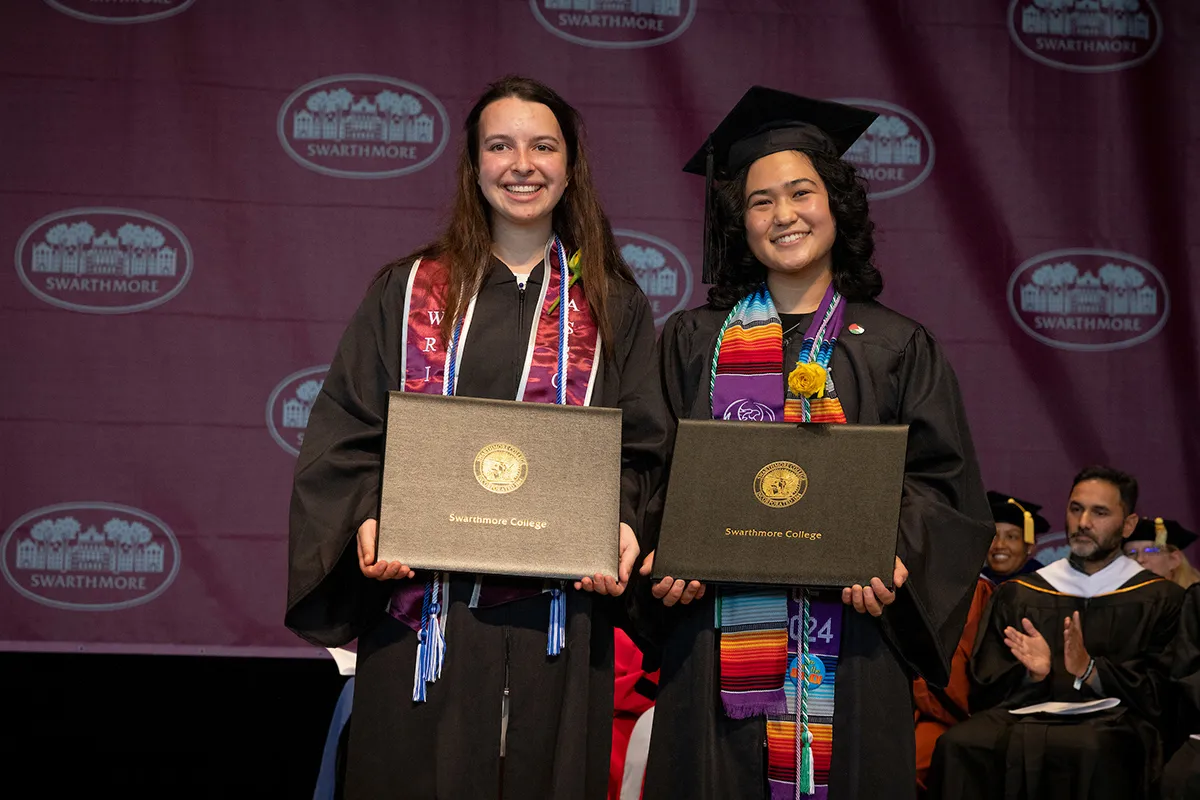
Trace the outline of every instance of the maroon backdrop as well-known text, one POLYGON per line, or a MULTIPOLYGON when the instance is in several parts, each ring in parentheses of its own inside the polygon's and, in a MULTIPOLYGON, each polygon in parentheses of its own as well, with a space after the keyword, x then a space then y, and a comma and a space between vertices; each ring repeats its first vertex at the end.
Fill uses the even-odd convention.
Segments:
POLYGON ((924 322, 946 347, 958 372, 988 485, 1042 503, 1058 522, 1071 475, 1085 462, 1101 460, 1134 472, 1143 482, 1142 512, 1200 524, 1198 400, 1196 281, 1188 263, 1200 250, 1194 199, 1200 186, 1200 69, 1195 62, 1200 9, 1180 0, 449 0, 440 2, 281 0, 29 0, 5 4, 0 32, 0 89, 4 97, 0 238, 13 252, 12 270, 0 270, 0 335, 3 339, 0 649, 297 655, 313 652, 283 628, 287 504, 295 452, 338 336, 377 267, 433 236, 448 198, 463 115, 488 81, 513 70, 548 81, 584 113, 600 189, 626 255, 662 318, 705 297, 698 273, 702 181, 679 170, 724 111, 753 83, 869 105, 883 116, 851 154, 871 180, 886 303, 924 322))

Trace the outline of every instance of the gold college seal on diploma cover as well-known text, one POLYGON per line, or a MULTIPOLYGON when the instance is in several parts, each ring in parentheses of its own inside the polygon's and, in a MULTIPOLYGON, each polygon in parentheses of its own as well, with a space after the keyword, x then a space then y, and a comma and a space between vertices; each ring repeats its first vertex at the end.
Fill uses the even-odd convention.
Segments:
POLYGON ((483 447, 476 456, 474 462, 474 474, 480 485, 490 492, 502 494, 513 492, 524 483, 528 472, 528 463, 522 451, 515 446, 505 443, 495 443, 483 447))
POLYGON ((789 461, 778 461, 767 464, 759 471, 754 480, 754 493, 759 502, 769 507, 780 508, 791 506, 802 498, 807 488, 808 481, 806 473, 796 464, 789 461))

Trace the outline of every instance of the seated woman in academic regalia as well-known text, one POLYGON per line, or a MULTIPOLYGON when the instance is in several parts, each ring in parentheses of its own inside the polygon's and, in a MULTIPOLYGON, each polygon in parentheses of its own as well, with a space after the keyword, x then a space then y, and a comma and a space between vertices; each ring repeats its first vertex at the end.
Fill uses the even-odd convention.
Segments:
POLYGON ((922 678, 914 679, 913 690, 917 780, 919 792, 925 793, 933 754, 939 737, 952 726, 969 718, 969 660, 984 613, 995 585, 1012 577, 1033 572, 1044 566, 1031 555, 1037 535, 1049 531, 1049 522, 1039 514, 1041 506, 995 491, 987 491, 996 533, 987 554, 987 560, 980 577, 961 638, 952 658, 950 682, 944 689, 932 686, 922 678))
POLYGON ((1179 701, 1176 731, 1182 742, 1165 767, 1162 784, 1162 800, 1193 800, 1200 797, 1200 583, 1196 583, 1186 590, 1180 617, 1179 630, 1172 648, 1172 673, 1179 701))
POLYGON ((1186 589, 1200 581, 1200 573, 1189 561, 1185 551, 1197 538, 1196 534, 1184 528, 1177 521, 1160 518, 1144 518, 1140 520, 1124 546, 1126 555, 1136 560, 1144 568, 1179 585, 1186 589))
POLYGON ((594 187, 583 147, 580 117, 556 92, 530 79, 508 78, 490 86, 468 115, 457 167, 457 190, 450 225, 434 243, 381 269, 343 336, 310 417, 295 473, 290 520, 288 627, 310 642, 335 647, 358 637, 358 658, 346 777, 346 798, 553 798, 560 800, 606 796, 613 704, 613 622, 639 548, 635 535, 644 489, 663 466, 669 430, 656 402, 653 316, 649 303, 620 257, 594 187), (623 410, 620 520, 613 520, 614 545, 619 544, 619 574, 584 577, 572 587, 531 579, 416 572, 403 563, 377 560, 375 553, 387 392, 397 390, 511 400, 605 406, 623 410))
POLYGON ((911 682, 914 673, 944 687, 988 544, 994 532, 954 371, 927 329, 876 302, 883 282, 872 261, 874 245, 865 184, 844 154, 877 117, 864 110, 754 86, 728 115, 684 170, 707 177, 705 273, 712 288, 706 305, 669 317, 659 343, 661 379, 672 418, 729 419, 736 403, 770 409, 776 421, 910 425, 892 591, 879 578, 831 592, 763 588, 735 592, 665 576, 651 591, 661 602, 661 671, 645 787, 646 799, 745 800, 802 796, 872 800, 915 796, 911 682), (745 668, 732 684, 734 662, 745 668), (772 635, 786 622, 788 636, 772 635))
POLYGON ((927 788, 928 775, 937 741, 943 733, 951 727, 969 718, 969 660, 976 636, 995 584, 981 575, 978 579, 964 629, 951 660, 950 680, 946 688, 938 687, 919 677, 913 680, 913 712, 916 755, 916 775, 919 797, 923 797, 927 788))
POLYGON ((1037 536, 1050 530, 1050 524, 1039 512, 1042 506, 1000 492, 988 491, 988 497, 995 525, 995 535, 987 555, 987 560, 981 574, 993 583, 998 583, 1018 575, 1034 572, 1044 566, 1032 554, 1037 536))
POLYGON ((1075 478, 1067 504, 1066 525, 1071 555, 1030 574, 1009 579, 996 587, 972 654, 971 718, 945 732, 938 741, 930 772, 930 796, 936 799, 981 798, 1132 800, 1149 797, 1161 774, 1163 749, 1161 731, 1170 720, 1169 649, 1177 628, 1183 590, 1143 568, 1122 553, 1122 545, 1136 525, 1137 482, 1132 476, 1101 465, 1083 469, 1075 478), (1067 704, 1046 710, 1045 703, 1067 704), (1066 710, 1073 714, 1052 714, 1049 710, 1066 710))

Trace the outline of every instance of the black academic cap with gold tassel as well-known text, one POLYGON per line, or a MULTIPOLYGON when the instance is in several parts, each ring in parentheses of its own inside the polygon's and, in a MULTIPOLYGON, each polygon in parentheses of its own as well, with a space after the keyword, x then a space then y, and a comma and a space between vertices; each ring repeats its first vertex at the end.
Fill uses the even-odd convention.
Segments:
POLYGON ((1023 520, 1023 530, 1025 543, 1031 545, 1035 543, 1034 526, 1033 515, 1027 510, 1015 499, 1009 497, 1008 502, 1015 506, 1022 512, 1023 520))
POLYGON ((1177 521, 1160 517, 1150 518, 1140 518, 1129 538, 1130 541, 1151 541, 1159 548, 1169 545, 1182 550, 1191 545, 1197 538, 1197 534, 1182 527, 1177 521))
POLYGON ((987 494, 993 517, 995 522, 1012 524, 1022 528, 1025 544, 1034 545, 1036 535, 1049 531, 1050 523, 1038 513, 1043 506, 995 491, 988 491, 987 494))

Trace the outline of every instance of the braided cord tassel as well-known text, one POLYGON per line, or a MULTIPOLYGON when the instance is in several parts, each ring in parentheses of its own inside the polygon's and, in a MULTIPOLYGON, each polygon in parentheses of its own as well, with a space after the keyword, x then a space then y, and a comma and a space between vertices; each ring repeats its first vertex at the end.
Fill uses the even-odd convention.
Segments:
POLYGON ((565 644, 566 596, 561 583, 551 590, 550 619, 547 641, 547 655, 556 656, 560 654, 565 644))
MULTIPOLYGON (((567 404, 567 382, 566 375, 568 357, 569 317, 569 277, 568 262, 564 247, 557 235, 554 242, 559 258, 559 326, 557 366, 558 382, 556 398, 556 404, 567 404)), ((550 591, 551 598, 546 653, 550 656, 558 656, 565 646, 566 599, 563 582, 559 582, 550 591)))
POLYGON ((808 659, 808 631, 810 616, 810 604, 808 590, 801 589, 803 609, 800 630, 800 653, 798 661, 798 681, 797 700, 795 705, 796 721, 796 762, 797 766, 796 793, 796 800, 803 794, 811 794, 815 792, 812 744, 813 738, 808 726, 808 679, 805 666, 808 659))
POLYGON ((445 618, 444 600, 448 594, 448 581, 444 583, 440 574, 436 573, 426 582, 422 605, 421 625, 418 634, 418 641, 413 691, 413 702, 424 702, 426 698, 426 684, 437 680, 440 676, 445 654, 446 642, 444 634, 445 618))

